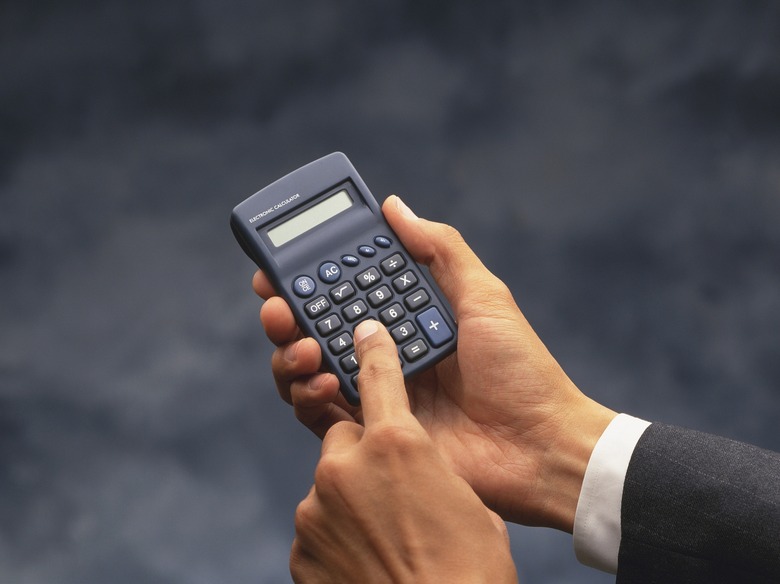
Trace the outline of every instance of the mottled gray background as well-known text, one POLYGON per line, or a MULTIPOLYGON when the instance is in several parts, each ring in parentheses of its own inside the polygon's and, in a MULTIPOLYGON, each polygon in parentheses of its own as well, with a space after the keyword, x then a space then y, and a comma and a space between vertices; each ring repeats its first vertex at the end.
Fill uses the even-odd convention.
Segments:
MULTIPOLYGON (((780 358, 780 15, 777 4, 714 1, 646 2, 289 1, 7 0, 0 3, 0 581, 11 583, 288 583, 287 561, 295 505, 308 491, 319 446, 277 397, 268 368, 271 349, 257 322, 259 302, 249 287, 253 267, 231 239, 228 211, 247 195, 305 162, 335 150, 347 152, 379 199, 397 191, 420 215, 456 224, 489 266, 508 282, 529 319, 583 390, 611 407, 780 449, 780 358)), ((614 579, 576 564, 567 534, 519 527, 510 530, 523 581, 608 583, 614 579)))

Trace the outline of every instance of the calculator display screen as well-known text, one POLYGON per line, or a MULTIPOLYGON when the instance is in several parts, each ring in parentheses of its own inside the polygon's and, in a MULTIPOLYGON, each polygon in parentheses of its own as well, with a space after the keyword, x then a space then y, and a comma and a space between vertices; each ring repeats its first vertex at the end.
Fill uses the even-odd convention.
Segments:
POLYGON ((321 224, 351 207, 353 203, 346 190, 342 190, 278 225, 268 230, 267 234, 272 243, 278 247, 306 233, 321 224))

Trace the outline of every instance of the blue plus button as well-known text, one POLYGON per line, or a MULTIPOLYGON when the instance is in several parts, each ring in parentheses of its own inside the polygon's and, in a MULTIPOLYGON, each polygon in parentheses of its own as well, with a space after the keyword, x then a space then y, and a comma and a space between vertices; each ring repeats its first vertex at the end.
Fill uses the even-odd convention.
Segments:
POLYGON ((324 282, 329 283, 333 283, 337 281, 340 277, 341 273, 341 269, 336 263, 332 262, 325 262, 320 266, 319 271, 319 278, 324 282))
POLYGON ((303 298, 311 296, 316 291, 316 284, 314 280, 307 276, 300 276, 293 282, 293 290, 296 295, 303 298))
POLYGON ((420 328, 428 339, 433 347, 439 347, 452 339, 454 335, 439 311, 436 307, 431 307, 416 316, 416 320, 420 328))

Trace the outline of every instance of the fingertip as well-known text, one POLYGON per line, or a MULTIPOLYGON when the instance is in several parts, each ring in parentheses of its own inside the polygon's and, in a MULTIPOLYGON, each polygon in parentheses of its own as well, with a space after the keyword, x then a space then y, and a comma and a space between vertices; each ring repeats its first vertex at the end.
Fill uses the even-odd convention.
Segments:
POLYGON ((420 219, 403 200, 398 195, 392 194, 386 200, 383 209, 387 205, 400 215, 408 220, 414 221, 414 220, 420 219))
POLYGON ((276 293, 272 285, 263 271, 258 269, 254 274, 252 280, 252 285, 253 289, 257 295, 266 300, 276 295, 276 293))
POLYGON ((282 344, 291 342, 300 336, 300 331, 291 310, 285 301, 281 297, 271 296, 263 305, 260 310, 260 319, 267 336, 277 346, 282 344))
POLYGON ((358 324, 354 332, 354 343, 357 345, 361 344, 365 339, 379 331, 379 323, 374 320, 365 320, 358 324))

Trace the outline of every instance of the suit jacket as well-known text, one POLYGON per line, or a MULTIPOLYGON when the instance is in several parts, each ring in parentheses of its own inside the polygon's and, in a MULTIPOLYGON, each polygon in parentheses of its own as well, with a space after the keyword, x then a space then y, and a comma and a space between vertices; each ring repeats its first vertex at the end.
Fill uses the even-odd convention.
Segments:
POLYGON ((617 584, 640 583, 780 583, 780 454, 708 434, 654 423, 645 432, 636 446, 627 471, 622 501, 621 518, 622 537, 619 551, 617 584))

